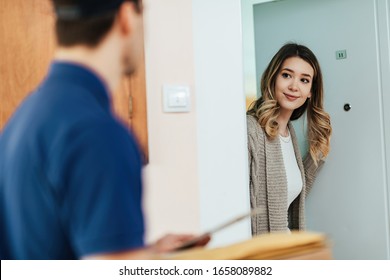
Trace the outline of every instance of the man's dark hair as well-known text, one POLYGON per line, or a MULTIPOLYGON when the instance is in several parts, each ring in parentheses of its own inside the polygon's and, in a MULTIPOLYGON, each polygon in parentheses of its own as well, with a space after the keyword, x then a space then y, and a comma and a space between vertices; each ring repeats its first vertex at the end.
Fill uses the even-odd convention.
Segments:
MULTIPOLYGON (((57 18, 55 26, 58 46, 68 47, 78 45, 84 45, 90 47, 94 47, 98 45, 111 28, 121 2, 127 1, 134 3, 138 12, 142 13, 142 0, 126 0, 120 1, 116 0, 102 0, 98 1, 84 0, 52 0, 57 14, 57 18), (64 17, 63 11, 69 11, 69 7, 76 7, 82 6, 85 11, 86 6, 88 11, 88 3, 96 9, 96 5, 100 4, 95 2, 105 3, 116 2, 120 2, 120 3, 116 9, 112 9, 108 11, 99 11, 94 14, 82 15, 75 14, 77 15, 74 17, 64 17)), ((65 16, 69 15, 68 12, 65 16)))

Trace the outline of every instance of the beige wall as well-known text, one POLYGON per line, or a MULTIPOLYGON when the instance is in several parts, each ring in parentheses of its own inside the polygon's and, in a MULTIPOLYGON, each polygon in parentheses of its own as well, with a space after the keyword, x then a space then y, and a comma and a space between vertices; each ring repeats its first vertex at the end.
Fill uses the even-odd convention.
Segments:
POLYGON ((145 208, 147 232, 146 238, 148 242, 170 232, 198 232, 200 227, 199 214, 199 200, 197 172, 196 111, 194 84, 194 60, 192 38, 192 0, 144 0, 145 8, 145 39, 148 124, 150 160, 144 171, 145 183, 145 208), (177 84, 190 86, 191 92, 191 111, 187 113, 164 113, 162 109, 162 88, 163 84, 177 84))

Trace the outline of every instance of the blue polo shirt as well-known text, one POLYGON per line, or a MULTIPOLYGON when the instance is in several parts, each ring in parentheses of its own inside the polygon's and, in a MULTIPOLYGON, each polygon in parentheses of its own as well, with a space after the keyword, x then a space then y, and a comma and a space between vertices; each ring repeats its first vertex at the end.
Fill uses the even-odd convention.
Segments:
POLYGON ((11 118, 0 135, 0 259, 77 259, 87 255, 112 252, 138 248, 143 246, 144 224, 141 203, 142 189, 141 172, 142 164, 138 146, 133 136, 113 115, 110 109, 110 100, 106 87, 96 74, 80 65, 70 63, 53 62, 47 77, 34 93, 28 96, 11 118))

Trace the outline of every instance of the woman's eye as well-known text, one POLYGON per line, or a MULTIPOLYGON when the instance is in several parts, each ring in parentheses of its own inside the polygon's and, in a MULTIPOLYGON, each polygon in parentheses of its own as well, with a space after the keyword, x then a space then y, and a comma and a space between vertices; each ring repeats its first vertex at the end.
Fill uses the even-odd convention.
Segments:
POLYGON ((291 77, 290 74, 286 73, 282 73, 282 75, 281 73, 282 77, 287 78, 291 77))
POLYGON ((300 80, 304 83, 308 83, 311 82, 307 79, 302 79, 300 80))

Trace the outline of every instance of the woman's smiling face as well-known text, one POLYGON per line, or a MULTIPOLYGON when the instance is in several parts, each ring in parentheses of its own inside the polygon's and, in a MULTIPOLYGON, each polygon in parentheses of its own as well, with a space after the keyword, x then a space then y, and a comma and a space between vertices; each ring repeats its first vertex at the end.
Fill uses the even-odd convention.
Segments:
POLYGON ((307 99, 311 97, 311 90, 314 71, 311 65, 304 60, 298 57, 290 57, 284 61, 276 79, 275 86, 275 97, 280 107, 281 114, 285 114, 287 113, 291 115, 294 110, 302 106, 307 99))

